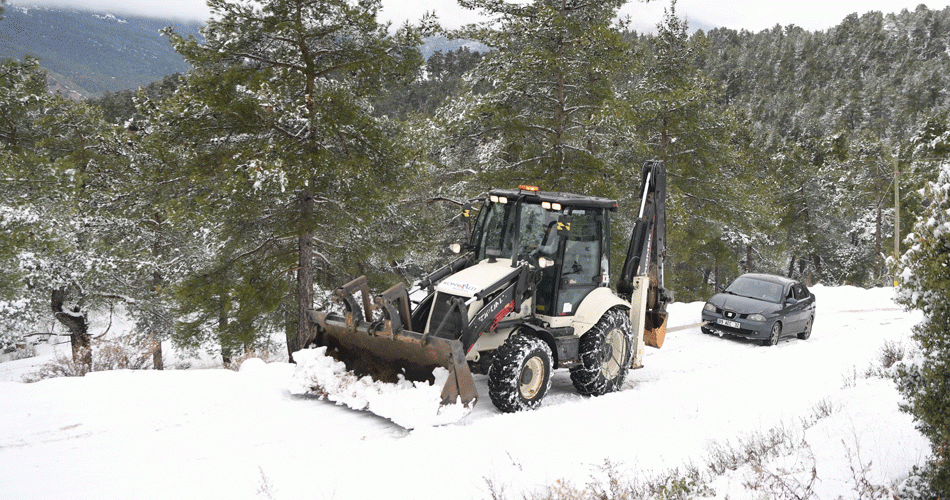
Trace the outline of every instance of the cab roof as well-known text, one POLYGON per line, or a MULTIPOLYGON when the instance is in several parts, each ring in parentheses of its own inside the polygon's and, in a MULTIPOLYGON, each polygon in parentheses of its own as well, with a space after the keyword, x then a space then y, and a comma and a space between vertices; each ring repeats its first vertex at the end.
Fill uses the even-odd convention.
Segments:
POLYGON ((513 201, 522 195, 528 203, 537 204, 544 202, 558 203, 565 207, 573 207, 606 208, 616 212, 618 206, 616 200, 593 196, 581 195, 571 193, 538 191, 519 189, 494 189, 489 192, 489 195, 503 196, 513 201))

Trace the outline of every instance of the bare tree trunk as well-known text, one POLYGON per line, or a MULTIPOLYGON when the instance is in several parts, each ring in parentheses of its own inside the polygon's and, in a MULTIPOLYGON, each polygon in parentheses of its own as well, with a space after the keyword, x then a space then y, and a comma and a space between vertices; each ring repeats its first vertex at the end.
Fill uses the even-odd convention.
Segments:
POLYGON ((229 308, 230 297, 224 294, 220 299, 218 323, 218 332, 219 342, 221 350, 222 362, 225 367, 230 367, 232 360, 233 352, 231 347, 232 343, 226 336, 227 329, 229 324, 228 312, 229 308))
POLYGON ((880 255, 881 256, 883 252, 882 247, 882 212, 883 198, 880 198, 878 204, 876 218, 875 245, 875 254, 874 261, 878 263, 875 267, 874 278, 877 279, 883 275, 883 268, 880 255))
POLYGON ((747 244, 746 249, 746 272, 753 272, 753 266, 752 262, 753 254, 753 249, 751 244, 747 244))
POLYGON ((51 308, 55 318, 66 327, 70 334, 70 339, 73 361, 82 363, 85 371, 91 370, 92 364, 91 340, 88 331, 88 324, 86 315, 77 307, 68 310, 64 305, 68 294, 68 288, 60 288, 53 291, 51 295, 51 308))
POLYGON ((155 340, 155 346, 152 353, 153 359, 153 369, 158 370, 164 370, 163 358, 163 354, 162 345, 160 340, 155 340))
POLYGON ((304 188, 299 195, 299 199, 301 206, 301 217, 304 228, 298 239, 298 252, 299 262, 297 270, 297 329, 295 337, 288 336, 287 342, 289 359, 293 363, 293 353, 307 346, 313 339, 311 323, 307 314, 313 307, 314 300, 313 285, 313 235, 310 225, 314 210, 314 199, 308 188, 304 188))
POLYGON ((792 255, 789 262, 787 276, 789 278, 793 277, 794 270, 794 266, 796 261, 796 256, 792 255))
MULTIPOLYGON (((164 370, 163 358, 162 343, 163 332, 160 329, 152 328, 152 336, 155 346, 152 351, 153 361, 153 370, 164 370)), ((161 272, 157 270, 152 275, 152 282, 153 290, 157 290, 165 285, 165 281, 161 272)), ((153 214, 153 221, 155 224, 156 235, 162 235, 164 219, 160 213, 157 212, 153 214)), ((157 237, 153 242, 151 250, 153 256, 157 258, 162 254, 162 249, 159 243, 161 237, 157 237)))

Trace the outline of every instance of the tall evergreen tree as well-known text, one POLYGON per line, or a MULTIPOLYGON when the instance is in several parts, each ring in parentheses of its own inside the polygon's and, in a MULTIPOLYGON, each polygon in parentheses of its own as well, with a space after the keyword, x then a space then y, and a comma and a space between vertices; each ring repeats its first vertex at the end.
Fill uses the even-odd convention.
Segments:
POLYGON ((8 226, 12 238, 3 240, 4 268, 14 272, 4 273, 8 289, 14 290, 21 306, 18 311, 4 310, 25 321, 52 314, 69 332, 75 358, 88 369, 92 363, 89 315, 116 301, 122 301, 140 310, 149 304, 141 292, 147 286, 141 275, 151 272, 155 263, 147 259, 148 247, 143 245, 143 225, 123 209, 126 205, 121 200, 135 199, 135 193, 121 194, 116 187, 127 183, 130 170, 127 138, 124 133, 106 124, 97 108, 49 94, 46 89, 45 74, 34 60, 6 62, 0 70, 0 100, 5 101, 0 120, 0 154, 6 157, 1 166, 5 198, 2 224, 8 226))
POLYGON ((35 241, 36 225, 43 220, 29 208, 28 201, 43 191, 42 184, 47 177, 42 169, 32 170, 37 164, 33 148, 36 138, 31 122, 40 112, 47 98, 45 91, 45 75, 34 58, 21 61, 11 60, 0 63, 0 231, 4 236, 0 241, 0 327, 0 345, 5 346, 17 340, 16 332, 24 330, 38 311, 23 299, 26 289, 25 280, 27 273, 20 265, 19 253, 35 241))
POLYGON ((669 177, 669 262, 677 271, 668 274, 673 289, 684 301, 707 296, 710 289, 707 283, 716 284, 737 273, 740 260, 753 256, 753 246, 760 243, 761 232, 755 224, 759 211, 771 204, 761 189, 747 189, 751 184, 761 188, 763 183, 750 174, 757 158, 754 153, 755 146, 741 115, 720 102, 720 90, 700 69, 700 64, 707 58, 708 40, 702 31, 689 36, 687 22, 676 15, 676 2, 671 2, 655 35, 643 37, 636 46, 643 63, 643 71, 632 76, 625 90, 625 97, 636 112, 636 130, 649 146, 650 156, 666 161, 669 177))
POLYGON ((453 170, 475 169, 482 185, 517 185, 524 182, 540 184, 543 189, 616 195, 618 179, 635 174, 616 158, 625 151, 632 136, 619 110, 622 102, 617 99, 616 74, 625 66, 629 51, 620 29, 614 22, 622 1, 538 0, 522 4, 485 0, 462 0, 460 5, 481 11, 493 21, 463 29, 459 37, 478 41, 492 48, 467 78, 465 94, 442 109, 441 113, 450 134, 444 162, 453 170))
POLYGON ((932 455, 924 471, 924 476, 930 483, 932 498, 950 498, 950 303, 946 300, 950 293, 950 165, 943 165, 938 180, 926 190, 932 202, 926 212, 921 215, 905 243, 909 248, 900 259, 900 280, 898 301, 905 306, 920 310, 924 313, 924 320, 914 328, 913 338, 920 349, 923 358, 920 362, 905 363, 899 368, 898 385, 907 402, 903 408, 914 415, 919 430, 930 440, 932 455))
POLYGON ((394 78, 414 78, 422 61, 416 47, 421 44, 419 31, 405 27, 391 36, 387 26, 376 23, 380 0, 272 0, 259 3, 210 0, 212 18, 202 32, 204 39, 184 38, 168 30, 173 46, 195 67, 162 118, 182 146, 184 174, 194 186, 187 197, 197 211, 213 227, 222 244, 210 267, 184 291, 198 297, 199 308, 215 319, 224 313, 254 323, 251 319, 282 316, 288 325, 287 348, 291 354, 313 338, 305 311, 314 307, 314 275, 335 277, 364 268, 372 236, 360 233, 360 227, 386 204, 387 188, 398 183, 407 156, 397 122, 374 115, 368 99, 394 78))

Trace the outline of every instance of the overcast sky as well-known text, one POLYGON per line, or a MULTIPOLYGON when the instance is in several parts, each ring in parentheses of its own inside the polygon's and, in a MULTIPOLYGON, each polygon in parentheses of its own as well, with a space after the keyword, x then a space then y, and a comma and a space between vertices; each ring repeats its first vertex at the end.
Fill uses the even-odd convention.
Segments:
MULTIPOLYGON (((941 9, 950 5, 950 0, 753 0, 677 0, 677 13, 688 20, 691 26, 722 26, 735 29, 746 29, 755 32, 770 28, 778 24, 784 26, 792 24, 811 30, 823 30, 838 24, 850 13, 862 14, 874 10, 890 13, 907 9, 912 10, 922 3, 933 9, 941 9)), ((51 5, 76 7, 119 14, 138 14, 163 17, 203 20, 208 18, 209 12, 204 0, 8 0, 8 5, 51 5)), ((382 18, 399 25, 406 20, 415 21, 425 12, 434 10, 446 27, 453 28, 477 19, 473 13, 460 8, 454 0, 383 0, 382 18)), ((654 0, 646 4, 639 0, 631 0, 620 12, 624 15, 630 15, 637 31, 649 31, 662 20, 663 10, 670 5, 669 0, 654 0)))

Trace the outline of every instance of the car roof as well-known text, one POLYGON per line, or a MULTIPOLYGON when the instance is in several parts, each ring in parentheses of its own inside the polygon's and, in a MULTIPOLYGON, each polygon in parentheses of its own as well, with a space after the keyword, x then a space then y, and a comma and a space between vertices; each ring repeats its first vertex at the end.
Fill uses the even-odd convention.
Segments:
POLYGON ((781 276, 768 274, 758 273, 747 273, 740 276, 739 278, 749 278, 779 284, 786 286, 790 284, 798 283, 798 281, 793 279, 781 276))

